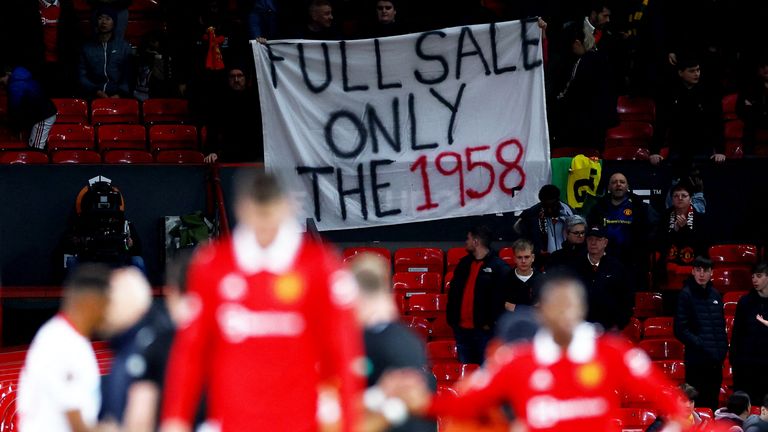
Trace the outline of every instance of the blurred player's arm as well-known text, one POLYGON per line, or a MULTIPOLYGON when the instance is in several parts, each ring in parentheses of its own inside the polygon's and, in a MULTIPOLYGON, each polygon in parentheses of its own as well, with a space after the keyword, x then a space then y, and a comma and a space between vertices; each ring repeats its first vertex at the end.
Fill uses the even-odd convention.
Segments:
POLYGON ((144 380, 133 383, 129 388, 126 407, 123 424, 123 429, 127 432, 151 432, 155 430, 155 423, 157 412, 157 407, 160 397, 160 389, 154 382, 144 380))
MULTIPOLYGON (((190 431, 196 410, 199 405, 203 384, 210 369, 211 336, 216 324, 213 310, 212 299, 206 297, 207 288, 216 284, 210 280, 208 268, 193 261, 189 271, 189 297, 191 312, 189 322, 180 325, 172 347, 167 370, 162 409, 161 432, 190 431)), ((201 255, 212 252, 209 249, 198 252, 198 260, 201 255)))
POLYGON ((361 409, 361 398, 364 381, 362 373, 363 349, 362 332, 354 315, 354 307, 357 300, 357 286, 350 274, 343 270, 329 271, 329 289, 322 302, 327 306, 316 309, 319 328, 326 355, 322 360, 323 364, 321 368, 326 379, 338 386, 338 400, 341 410, 342 431, 348 432, 355 430, 361 409))
POLYGON ((99 430, 97 428, 93 428, 86 425, 82 417, 80 410, 72 410, 66 412, 66 417, 69 425, 72 432, 96 432, 99 430))
POLYGON ((504 400, 505 390, 515 381, 510 381, 510 373, 508 368, 503 368, 494 375, 482 369, 473 375, 469 390, 461 396, 445 393, 433 397, 420 371, 412 370, 399 370, 386 373, 379 382, 380 386, 387 395, 401 399, 413 414, 430 417, 447 415, 458 418, 471 419, 480 418, 487 414, 489 408, 498 407, 504 400))

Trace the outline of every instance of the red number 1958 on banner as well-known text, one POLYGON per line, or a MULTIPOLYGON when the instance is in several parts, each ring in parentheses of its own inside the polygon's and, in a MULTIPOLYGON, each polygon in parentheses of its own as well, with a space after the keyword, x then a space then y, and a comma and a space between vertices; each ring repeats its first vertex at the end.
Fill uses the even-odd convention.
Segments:
MULTIPOLYGON (((458 177, 461 207, 466 206, 466 198, 473 199, 480 199, 488 195, 493 189, 496 184, 497 177, 495 167, 489 162, 473 160, 477 154, 488 151, 491 146, 466 147, 464 154, 448 151, 440 153, 434 160, 434 166, 438 173, 447 177, 455 175, 458 177), (465 171, 469 173, 476 169, 487 171, 488 183, 483 189, 477 190, 465 187, 465 171)), ((523 156, 523 147, 517 139, 512 139, 503 142, 497 146, 495 153, 496 161, 504 168, 498 176, 498 188, 507 195, 514 196, 515 192, 521 190, 525 183, 525 172, 519 164, 523 156), (507 185, 507 178, 513 171, 519 175, 519 181, 517 185, 511 186, 507 185), (510 151, 514 153, 514 158, 508 159, 510 151)), ((424 211, 439 207, 439 203, 433 201, 428 170, 428 161, 426 155, 421 155, 410 167, 411 172, 420 171, 425 199, 424 204, 417 207, 417 211, 424 211)))

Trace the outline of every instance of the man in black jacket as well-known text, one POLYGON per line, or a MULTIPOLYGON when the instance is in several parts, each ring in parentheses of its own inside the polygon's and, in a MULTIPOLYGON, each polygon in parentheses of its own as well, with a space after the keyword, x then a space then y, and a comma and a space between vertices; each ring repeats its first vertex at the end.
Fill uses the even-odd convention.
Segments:
POLYGON ((511 246, 515 255, 515 267, 510 273, 508 284, 505 288, 507 293, 505 306, 507 310, 515 311, 518 306, 535 306, 539 299, 538 286, 542 273, 533 267, 535 259, 534 248, 533 243, 526 239, 521 238, 515 241, 511 246))
POLYGON ((650 208, 641 198, 630 191, 630 186, 625 175, 621 173, 615 173, 609 178, 606 195, 599 200, 591 210, 588 218, 589 226, 600 226, 604 228, 609 241, 608 254, 617 258, 633 272, 633 277, 637 280, 643 280, 647 277, 649 258, 651 228, 658 218, 651 214, 650 208))
POLYGON ((562 244, 562 248, 552 253, 547 264, 547 271, 559 267, 565 267, 573 270, 576 263, 586 255, 587 251, 585 239, 587 228, 587 222, 582 216, 574 215, 565 219, 565 240, 562 244))
POLYGON ((762 262, 753 267, 752 282, 755 289, 740 299, 737 305, 730 349, 730 362, 732 366, 734 381, 734 389, 744 391, 756 400, 761 400, 768 392, 768 327, 764 321, 768 318, 768 263, 762 262))
POLYGON ((698 256, 693 263, 692 276, 686 281, 678 298, 677 309, 674 319, 674 334, 685 346, 686 381, 697 389, 699 394, 695 400, 697 406, 717 410, 723 364, 728 348, 728 343, 721 295, 711 286, 712 262, 708 259, 698 256))
POLYGON ((472 228, 467 234, 466 245, 468 255, 461 259, 455 270, 448 295, 447 314, 447 322, 454 329, 459 359, 463 363, 482 363, 484 359, 485 349, 494 332, 497 319, 504 312, 506 284, 510 271, 509 266, 500 259, 490 247, 492 236, 490 229, 484 226, 472 228))
POLYGON ((576 262, 576 270, 587 289, 588 307, 587 321, 600 324, 606 330, 622 330, 628 323, 633 311, 635 291, 633 281, 626 269, 617 258, 604 254, 609 241, 605 232, 601 227, 597 226, 589 229, 587 233, 587 253, 576 262))

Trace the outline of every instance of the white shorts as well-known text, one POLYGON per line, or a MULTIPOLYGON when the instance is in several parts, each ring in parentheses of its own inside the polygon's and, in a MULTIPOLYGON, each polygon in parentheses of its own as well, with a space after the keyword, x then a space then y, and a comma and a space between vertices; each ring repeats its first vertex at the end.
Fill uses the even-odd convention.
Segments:
POLYGON ((42 150, 46 147, 50 131, 56 119, 56 113, 54 115, 37 123, 32 126, 28 143, 29 147, 42 150))

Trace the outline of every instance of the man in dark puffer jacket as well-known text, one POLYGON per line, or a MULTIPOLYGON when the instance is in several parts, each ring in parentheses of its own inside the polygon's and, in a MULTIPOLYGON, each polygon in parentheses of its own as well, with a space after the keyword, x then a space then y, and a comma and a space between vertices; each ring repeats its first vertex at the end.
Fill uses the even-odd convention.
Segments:
POLYGON ((674 334, 685 346, 686 381, 697 389, 699 394, 695 401, 697 406, 717 410, 723 364, 728 348, 728 343, 721 295, 712 286, 711 280, 712 272, 712 263, 709 259, 698 257, 693 262, 692 276, 686 281, 678 299, 677 311, 674 320, 674 334))

